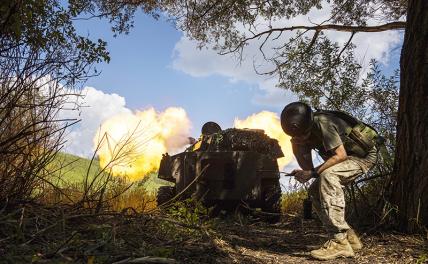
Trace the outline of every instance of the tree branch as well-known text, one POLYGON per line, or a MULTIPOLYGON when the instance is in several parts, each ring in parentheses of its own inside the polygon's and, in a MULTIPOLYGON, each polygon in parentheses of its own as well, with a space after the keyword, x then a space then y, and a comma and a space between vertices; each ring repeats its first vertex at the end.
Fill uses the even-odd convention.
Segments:
POLYGON ((399 22, 393 22, 376 26, 352 26, 342 25, 330 24, 311 26, 297 26, 278 28, 273 28, 259 33, 251 37, 245 39, 243 42, 254 39, 258 38, 265 34, 270 34, 274 32, 278 32, 300 30, 313 30, 317 31, 330 30, 345 32, 380 32, 384 31, 393 30, 405 29, 406 22, 397 21, 399 22))

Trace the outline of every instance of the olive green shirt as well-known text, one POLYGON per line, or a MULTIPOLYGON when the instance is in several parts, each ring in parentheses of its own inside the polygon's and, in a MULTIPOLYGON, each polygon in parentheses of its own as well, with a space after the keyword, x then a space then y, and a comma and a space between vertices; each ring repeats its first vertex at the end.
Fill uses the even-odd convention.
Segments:
POLYGON ((353 160, 359 164, 364 172, 367 172, 377 158, 376 149, 374 148, 365 156, 358 155, 354 150, 359 147, 355 142, 348 137, 346 133, 352 126, 342 119, 331 114, 321 113, 316 113, 314 116, 314 124, 311 130, 310 136, 306 139, 292 138, 291 141, 295 154, 303 156, 309 154, 312 149, 316 150, 323 159, 326 160, 334 155, 334 150, 341 145, 344 145, 346 151, 350 159, 353 160))
POLYGON ((344 145, 347 151, 352 152, 351 149, 346 148, 348 141, 346 134, 347 129, 351 126, 347 122, 331 114, 318 113, 314 115, 314 124, 311 130, 311 134, 308 138, 304 140, 296 138, 292 138, 291 141, 294 149, 301 149, 301 151, 306 152, 309 150, 313 149, 317 150, 321 157, 325 160, 334 155, 334 150, 341 145, 344 145))

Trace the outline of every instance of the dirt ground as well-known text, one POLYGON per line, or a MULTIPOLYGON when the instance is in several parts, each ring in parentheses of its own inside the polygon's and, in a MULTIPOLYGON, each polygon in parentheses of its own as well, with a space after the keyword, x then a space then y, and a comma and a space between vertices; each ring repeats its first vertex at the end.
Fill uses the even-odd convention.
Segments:
MULTIPOLYGON (((0 221, 0 231, 2 235, 0 239, 0 263, 112 263, 121 264, 128 263, 203 264, 216 263, 220 264, 237 263, 249 264, 290 263, 321 263, 310 258, 308 252, 323 244, 328 239, 318 220, 302 220, 298 217, 287 217, 279 223, 271 224, 237 216, 200 222, 179 220, 161 215, 143 215, 125 215, 103 216, 83 215, 69 216, 67 221, 53 216, 44 218, 47 222, 41 227, 42 218, 29 217, 38 221, 32 222, 17 220, 0 221)), ((340 259, 323 263, 428 263, 428 238, 421 235, 407 235, 377 230, 370 233, 359 232, 365 247, 352 259, 340 259)))
MULTIPOLYGON (((317 220, 295 220, 289 222, 283 222, 276 224, 257 223, 249 224, 242 224, 237 221, 219 224, 214 235, 211 239, 186 243, 176 251, 178 263, 308 263, 321 263, 310 258, 308 251, 316 248, 328 239, 317 220)), ((361 239, 364 244, 364 248, 356 254, 356 258, 339 259, 322 263, 427 263, 426 257, 428 252, 427 240, 421 236, 407 236, 402 234, 377 232, 377 234, 361 234, 361 239)))

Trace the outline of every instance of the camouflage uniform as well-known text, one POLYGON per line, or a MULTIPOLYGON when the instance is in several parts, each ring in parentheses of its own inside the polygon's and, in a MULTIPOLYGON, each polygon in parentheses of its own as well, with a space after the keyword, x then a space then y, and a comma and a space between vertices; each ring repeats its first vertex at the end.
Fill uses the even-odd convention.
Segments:
POLYGON ((332 115, 320 114, 314 116, 314 125, 311 131, 310 137, 304 140, 292 139, 293 148, 297 155, 307 153, 313 149, 317 150, 321 157, 326 160, 334 154, 333 152, 339 145, 344 145, 348 155, 348 159, 329 168, 323 171, 320 175, 311 185, 309 189, 309 194, 312 199, 313 205, 315 210, 328 232, 333 234, 342 233, 350 229, 350 227, 345 220, 345 199, 343 189, 344 186, 350 183, 358 177, 365 173, 376 163, 377 151, 374 147, 365 157, 358 157, 354 151, 357 146, 346 135, 346 130, 350 127, 347 123, 341 119, 332 115))
POLYGON ((343 189, 344 186, 348 184, 367 171, 367 169, 373 165, 376 160, 377 151, 373 149, 366 158, 360 158, 351 156, 350 158, 323 171, 320 175, 311 185, 309 189, 309 194, 312 200, 313 206, 328 232, 333 233, 339 233, 350 229, 350 227, 345 220, 345 199, 343 189))

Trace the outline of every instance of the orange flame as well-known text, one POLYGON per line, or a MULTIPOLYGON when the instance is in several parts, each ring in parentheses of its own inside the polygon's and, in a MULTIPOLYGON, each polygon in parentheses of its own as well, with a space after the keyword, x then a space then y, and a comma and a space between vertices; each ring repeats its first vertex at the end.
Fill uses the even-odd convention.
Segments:
POLYGON ((94 143, 98 149, 99 161, 102 168, 106 167, 111 170, 112 174, 116 176, 124 176, 133 181, 139 180, 149 173, 157 170, 163 153, 178 151, 188 144, 188 137, 190 133, 191 124, 184 109, 175 107, 171 107, 162 112, 157 112, 152 108, 146 110, 133 113, 122 114, 111 117, 102 124, 94 140, 94 143))
POLYGON ((292 161, 293 157, 291 144, 289 136, 284 133, 282 129, 280 124, 280 120, 277 114, 272 112, 267 111, 263 111, 252 115, 243 120, 236 118, 233 125, 237 128, 263 129, 268 136, 272 138, 277 139, 282 150, 284 154, 283 158, 278 159, 278 164, 281 170, 283 168, 292 161))

